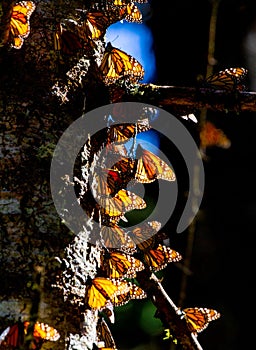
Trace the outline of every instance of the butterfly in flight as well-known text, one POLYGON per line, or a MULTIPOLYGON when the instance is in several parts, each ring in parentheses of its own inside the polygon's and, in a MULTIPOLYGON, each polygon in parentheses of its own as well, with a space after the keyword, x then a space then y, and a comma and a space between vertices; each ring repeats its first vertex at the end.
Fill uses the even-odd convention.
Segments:
POLYGON ((216 127, 212 122, 208 121, 206 121, 202 126, 199 134, 200 138, 200 146, 204 149, 207 147, 211 147, 215 146, 223 148, 229 148, 231 144, 231 142, 222 130, 216 127))
POLYGON ((9 42, 11 43, 11 47, 18 49, 19 49, 23 46, 24 39, 28 37, 30 33, 30 18, 36 7, 34 3, 31 1, 22 1, 15 4, 13 8, 10 22, 9 37, 9 42))
MULTIPOLYGON (((11 326, 7 327, 4 331, 0 336, 0 349, 7 349, 11 348, 15 349, 24 346, 24 338, 28 331, 29 324, 28 320, 23 322, 19 320, 18 322, 11 326)), ((33 329, 33 334, 32 349, 40 349, 45 341, 55 341, 59 340, 60 336, 59 332, 54 328, 45 323, 39 322, 35 322, 33 329)))
POLYGON ((242 67, 237 67, 235 68, 228 68, 224 70, 222 70, 217 73, 213 74, 206 78, 207 79, 203 82, 203 86, 211 89, 218 90, 226 90, 228 91, 243 90, 245 89, 244 85, 242 85, 243 80, 247 77, 248 70, 242 67))
POLYGON ((207 328, 210 322, 219 318, 220 318, 221 314, 217 311, 213 309, 196 307, 194 308, 186 308, 182 310, 180 310, 181 316, 183 318, 186 320, 189 331, 194 334, 197 335, 197 333, 201 332, 206 328, 207 328))
POLYGON ((117 48, 112 46, 111 42, 108 42, 101 62, 99 68, 102 73, 105 84, 108 85, 113 83, 120 78, 128 78, 129 82, 136 83, 144 78, 144 69, 142 65, 135 58, 123 51, 117 48))
POLYGON ((101 263, 100 270, 107 275, 105 277, 114 278, 135 278, 138 271, 142 271, 145 268, 142 262, 138 259, 128 254, 122 252, 116 251, 110 252, 106 251, 101 254, 101 263))
POLYGON ((145 149, 139 144, 137 147, 136 155, 137 161, 137 166, 136 171, 135 178, 138 182, 145 183, 149 183, 154 181, 157 179, 161 179, 169 181, 175 181, 176 177, 174 172, 172 168, 165 162, 160 158, 153 153, 145 149))

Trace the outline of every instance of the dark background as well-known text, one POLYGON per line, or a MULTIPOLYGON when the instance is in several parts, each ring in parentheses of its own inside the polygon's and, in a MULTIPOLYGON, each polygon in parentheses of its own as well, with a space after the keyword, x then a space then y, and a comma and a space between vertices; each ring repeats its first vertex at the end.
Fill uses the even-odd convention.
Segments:
MULTIPOLYGON (((184 307, 194 306, 211 307, 217 309, 223 316, 213 323, 197 337, 204 350, 235 350, 253 348, 255 296, 255 221, 256 216, 255 183, 256 174, 254 169, 255 153, 255 113, 219 113, 208 112, 207 118, 224 131, 231 141, 231 148, 225 149, 216 147, 207 149, 207 157, 204 161, 205 171, 205 192, 196 226, 191 263, 192 275, 188 277, 184 307)), ((146 22, 153 32, 157 71, 156 84, 163 85, 194 86, 198 75, 206 73, 211 1, 187 1, 177 0, 159 2, 152 0, 151 5, 151 18, 146 22)), ((217 61, 214 72, 231 67, 246 67, 249 71, 248 91, 254 86, 252 79, 254 67, 248 66, 249 54, 245 47, 246 37, 256 18, 256 5, 254 1, 222 0, 219 6, 215 47, 215 57, 217 61)), ((171 345, 162 340, 163 335, 161 327, 157 322, 150 328, 150 316, 143 318, 141 305, 148 305, 143 301, 136 301, 135 306, 131 305, 125 309, 126 318, 124 320, 126 339, 130 339, 130 344, 122 344, 122 336, 121 329, 116 330, 116 339, 121 349, 171 349, 171 345), (142 323, 140 331, 136 331, 138 323, 142 323), (136 341, 136 337, 142 341, 140 347, 136 341), (132 315, 129 323, 129 313, 132 315)), ((163 284, 170 296, 177 305, 179 299, 181 272, 178 267, 170 265, 163 273, 163 284)), ((188 231, 174 237, 170 246, 185 254, 188 231)), ((117 319, 122 320, 122 311, 117 312, 117 319)), ((189 125, 192 129, 198 127, 189 125)))

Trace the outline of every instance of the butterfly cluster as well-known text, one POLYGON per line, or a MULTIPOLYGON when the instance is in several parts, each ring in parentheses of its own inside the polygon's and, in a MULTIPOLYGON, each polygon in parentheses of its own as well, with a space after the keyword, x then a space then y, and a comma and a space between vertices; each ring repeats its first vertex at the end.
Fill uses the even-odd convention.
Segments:
POLYGON ((103 42, 105 47, 99 63, 99 74, 106 85, 111 85, 118 80, 122 79, 131 83, 135 83, 143 79, 144 75, 144 69, 140 62, 130 55, 122 50, 113 46, 110 42, 106 43, 104 40, 107 28, 111 25, 117 22, 122 21, 142 23, 142 14, 136 4, 131 1, 102 1, 91 5, 86 9, 76 9, 76 13, 67 18, 62 20, 56 27, 55 36, 55 49, 64 55, 73 56, 79 51, 88 56, 94 55, 97 50, 99 41, 103 42))
MULTIPOLYGON (((110 42, 105 43, 105 34, 109 26, 117 22, 122 21, 142 23, 142 14, 135 2, 131 1, 118 1, 107 0, 93 3, 86 8, 78 8, 70 12, 70 16, 62 19, 54 25, 53 45, 56 52, 62 55, 62 62, 64 57, 76 57, 77 53, 81 57, 90 57, 100 55, 100 60, 97 60, 98 66, 98 78, 102 80, 112 91, 112 85, 118 81, 124 81, 132 84, 138 82, 144 78, 144 69, 141 63, 134 57, 125 52, 119 48, 113 46, 110 42), (102 54, 102 44, 105 48, 102 54)), ((19 49, 23 46, 24 40, 30 35, 30 18, 35 10, 36 6, 33 1, 20 1, 13 6, 6 43, 12 48, 19 49)), ((139 1, 139 3, 145 3, 148 1, 139 1)))
MULTIPOLYGON (((126 119, 126 112, 121 105, 113 109, 111 116, 120 122, 109 125, 106 129, 103 145, 95 155, 89 170, 88 166, 80 173, 89 172, 87 191, 91 193, 94 203, 89 216, 97 214, 95 218, 99 221, 99 233, 95 227, 93 237, 100 249, 100 254, 96 273, 86 278, 84 295, 79 296, 79 304, 83 303, 88 308, 100 313, 110 314, 113 318, 113 309, 126 304, 132 300, 146 299, 147 293, 138 282, 137 277, 140 272, 146 271, 150 274, 162 270, 170 263, 179 262, 182 258, 181 254, 164 243, 159 231, 161 227, 161 223, 157 221, 146 221, 131 228, 120 225, 122 221, 130 222, 126 217, 126 213, 140 211, 147 207, 147 201, 136 193, 135 185, 140 183, 146 186, 155 181, 163 181, 176 182, 176 176, 173 168, 157 155, 136 142, 138 135, 151 130, 149 119, 143 114, 141 119, 129 122, 121 122, 126 119), (128 146, 131 140, 133 145, 128 146)), ((92 201, 88 201, 88 197, 84 200, 82 195, 79 199, 84 208, 91 205, 92 201)), ((90 138, 90 147, 98 143, 97 135, 90 138)), ((99 344, 104 341, 99 335, 99 344)), ((110 333, 103 326, 104 332, 110 333)), ((105 346, 111 342, 105 341, 105 346)))

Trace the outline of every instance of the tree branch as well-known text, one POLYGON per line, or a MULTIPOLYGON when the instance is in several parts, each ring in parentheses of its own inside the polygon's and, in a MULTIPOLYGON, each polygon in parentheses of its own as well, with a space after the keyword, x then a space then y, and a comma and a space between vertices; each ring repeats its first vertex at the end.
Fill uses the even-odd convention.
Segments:
POLYGON ((137 274, 137 280, 139 281, 140 285, 147 293, 150 297, 152 302, 157 308, 157 312, 156 317, 158 317, 166 328, 170 328, 172 333, 172 337, 174 341, 176 340, 183 346, 183 350, 203 350, 197 339, 188 329, 185 319, 180 317, 180 315, 178 311, 179 309, 167 294, 164 289, 161 283, 156 276, 152 273, 143 270, 137 274))
POLYGON ((245 111, 256 112, 256 92, 238 91, 231 92, 224 90, 215 90, 203 88, 189 87, 166 86, 162 86, 151 84, 141 84, 137 92, 134 97, 142 102, 149 103, 149 101, 160 106, 178 108, 182 109, 182 108, 186 109, 191 108, 191 110, 206 108, 210 110, 221 112, 226 111, 231 111, 240 112, 245 111))

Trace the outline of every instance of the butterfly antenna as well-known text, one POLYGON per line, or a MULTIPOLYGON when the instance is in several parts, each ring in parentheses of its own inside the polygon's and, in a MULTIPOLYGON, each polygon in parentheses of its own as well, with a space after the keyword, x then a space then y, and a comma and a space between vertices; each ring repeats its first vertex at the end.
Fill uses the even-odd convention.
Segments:
POLYGON ((112 44, 117 38, 118 40, 119 35, 117 35, 112 41, 112 44))

